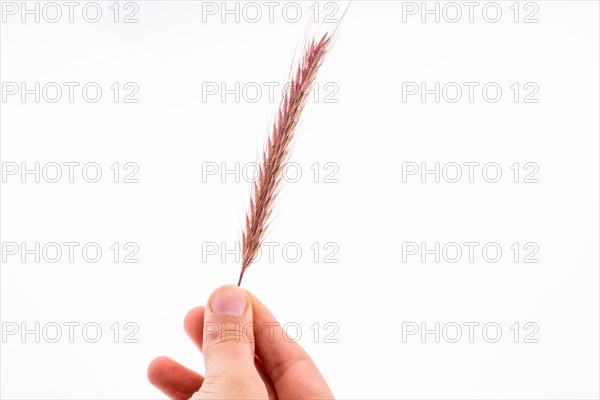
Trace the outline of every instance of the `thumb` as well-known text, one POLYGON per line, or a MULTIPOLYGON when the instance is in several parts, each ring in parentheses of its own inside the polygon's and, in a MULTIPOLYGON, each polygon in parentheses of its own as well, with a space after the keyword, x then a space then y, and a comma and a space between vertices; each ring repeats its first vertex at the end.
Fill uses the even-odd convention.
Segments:
POLYGON ((209 298, 204 317, 204 327, 203 350, 206 372, 206 379, 210 381, 217 380, 221 383, 226 383, 235 380, 243 379, 249 375, 257 374, 254 364, 254 352, 255 348, 253 328, 253 317, 252 304, 245 291, 235 285, 227 285, 219 288, 209 298))

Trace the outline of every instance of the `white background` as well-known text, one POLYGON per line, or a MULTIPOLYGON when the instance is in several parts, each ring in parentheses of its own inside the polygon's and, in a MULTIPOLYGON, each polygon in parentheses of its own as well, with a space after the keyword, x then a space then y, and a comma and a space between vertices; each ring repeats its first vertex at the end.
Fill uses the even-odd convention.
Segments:
MULTIPOLYGON (((459 2, 463 18, 451 24, 454 11, 439 2, 440 22, 432 15, 410 14, 413 4, 396 1, 355 1, 345 16, 334 47, 319 76, 321 98, 309 104, 292 157, 302 170, 300 182, 286 184, 268 241, 278 243, 273 262, 263 258, 247 272, 243 285, 267 304, 281 322, 299 325, 303 343, 339 398, 599 398, 598 136, 599 7, 596 1, 521 1, 516 23, 513 1, 496 3, 503 13, 496 24, 485 20, 480 2, 469 23, 468 8, 459 2), (436 244, 479 242, 471 263, 466 252, 454 263, 442 254, 439 262, 402 251, 410 241, 433 249, 436 244), (430 88, 456 81, 464 90, 459 102, 450 103, 451 91, 436 104, 433 95, 403 97, 410 82, 430 88), (429 175, 402 176, 407 165, 463 165, 463 177, 456 183, 429 175), (483 98, 480 89, 490 81, 502 87, 502 97, 494 103, 483 98), (434 334, 403 336, 411 323, 431 329, 440 324, 439 344, 434 334), (503 254, 495 264, 484 259, 481 250, 485 243, 497 243, 503 254), (497 162, 503 174, 497 183, 486 182, 481 166, 497 162), (287 242, 303 250, 297 263, 283 257, 281 249, 287 242), (525 164, 537 166, 536 183, 525 183, 525 164), (485 337, 481 327, 491 322, 503 331, 496 344, 492 328, 485 337), (465 162, 479 163, 471 184, 465 162), (478 82, 471 103, 464 82, 478 82), (479 323, 471 344, 465 323, 479 323), (453 322, 462 327, 462 337, 453 344, 453 322), (539 88, 531 104, 523 101, 532 88, 539 88), (521 173, 517 181, 510 167, 518 162, 521 173), (324 176, 335 169, 334 182, 324 183, 324 176), (516 103, 511 86, 517 81, 520 89, 516 103), (520 249, 516 263, 511 246, 517 241, 520 249), (319 162, 319 181, 309 167, 319 162), (331 264, 324 257, 339 246, 331 264), (524 257, 538 247, 532 264, 524 257), (315 263, 312 244, 321 247, 315 263), (529 13, 536 23, 523 22, 529 13), (515 322, 520 334, 515 344, 515 322)), ((302 18, 294 24, 282 17, 282 2, 269 23, 268 8, 260 1, 263 17, 257 22, 203 13, 203 2, 137 1, 136 23, 121 22, 134 8, 121 3, 118 23, 109 2, 99 2, 103 15, 96 24, 82 18, 83 1, 69 24, 66 6, 57 24, 4 12, 0 33, 0 76, 4 96, 7 82, 45 85, 49 82, 97 82, 104 90, 98 103, 86 102, 77 88, 72 104, 65 91, 57 103, 18 94, 1 99, 1 159, 4 173, 12 166, 72 162, 101 164, 103 176, 97 184, 85 182, 78 168, 73 182, 35 182, 32 175, 5 175, 1 193, 1 237, 5 258, 1 267, 1 398, 162 398, 146 379, 146 367, 154 357, 164 354, 202 372, 203 360, 182 329, 183 317, 190 308, 204 303, 213 288, 237 281, 239 264, 232 255, 202 255, 207 242, 232 247, 239 238, 250 183, 231 175, 202 177, 208 163, 232 167, 255 161, 278 105, 264 91, 260 99, 209 96, 203 102, 203 84, 284 82, 308 27, 319 34, 336 26, 323 20, 333 7, 322 1, 315 25, 313 2, 301 2, 302 18), (84 261, 79 246, 72 264, 66 254, 56 263, 6 253, 10 242, 31 247, 52 242, 98 243, 104 252, 97 264, 84 261), (36 321, 50 330, 53 322, 64 327, 57 344, 36 335, 6 334, 11 327, 34 329, 36 321), (138 183, 113 183, 112 164, 136 163, 138 183), (112 84, 135 83, 138 103, 113 102, 112 84), (98 343, 87 342, 80 327, 93 321, 103 329, 98 343), (127 241, 139 245, 138 263, 123 263, 127 241), (124 343, 127 321, 138 327, 133 343, 124 343), (122 247, 117 264, 109 247, 116 242, 122 247), (70 344, 67 322, 80 323, 70 344), (109 328, 120 323, 118 344, 109 328)))

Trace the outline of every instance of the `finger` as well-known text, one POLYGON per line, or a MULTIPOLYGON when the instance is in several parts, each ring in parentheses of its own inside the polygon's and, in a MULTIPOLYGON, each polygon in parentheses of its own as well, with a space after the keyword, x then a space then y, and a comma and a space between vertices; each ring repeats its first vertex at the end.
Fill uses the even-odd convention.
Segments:
MULTIPOLYGON (((200 350, 202 351, 203 332, 204 317, 205 307, 199 306, 189 311, 184 320, 184 327, 188 335, 200 350)), ((255 355, 255 366, 263 381, 267 389, 270 400, 278 399, 276 393, 270 378, 266 372, 259 359, 255 355)))
POLYGON ((205 307, 201 306, 196 307, 189 311, 184 320, 184 328, 189 337, 190 337, 196 346, 202 351, 203 331, 204 317, 205 307))
POLYGON ((300 345, 290 338, 277 322, 269 310, 254 295, 246 291, 252 302, 254 320, 256 343, 255 351, 272 381, 279 398, 333 398, 333 394, 313 361, 300 345))
POLYGON ((278 396, 273 384, 260 359, 255 354, 255 366, 258 372, 266 387, 268 395, 268 400, 278 400, 278 396))
POLYGON ((147 376, 150 382, 164 393, 170 398, 176 400, 187 400, 196 392, 200 389, 204 379, 201 375, 187 368, 167 357, 158 357, 151 362, 148 368, 147 376))
POLYGON ((232 391, 227 393, 231 397, 243 396, 250 398, 267 398, 267 391, 254 363, 255 356, 254 351, 253 316, 252 305, 245 291, 234 285, 226 285, 216 290, 210 297, 204 312, 204 325, 203 334, 204 338, 202 346, 206 371, 205 385, 209 385, 206 391, 228 386, 232 391))

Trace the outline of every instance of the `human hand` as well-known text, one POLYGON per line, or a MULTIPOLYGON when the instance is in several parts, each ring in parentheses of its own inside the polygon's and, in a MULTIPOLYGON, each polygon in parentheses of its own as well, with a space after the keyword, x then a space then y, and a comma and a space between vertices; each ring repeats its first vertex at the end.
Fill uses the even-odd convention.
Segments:
POLYGON ((148 366, 148 377, 149 381, 172 399, 181 400, 190 398, 199 399, 249 399, 306 398, 332 399, 333 395, 314 363, 300 345, 289 338, 267 308, 251 293, 234 285, 226 285, 213 292, 208 301, 207 307, 196 307, 187 314, 184 323, 185 330, 192 340, 203 353, 206 371, 205 377, 181 365, 167 357, 158 357, 148 366))

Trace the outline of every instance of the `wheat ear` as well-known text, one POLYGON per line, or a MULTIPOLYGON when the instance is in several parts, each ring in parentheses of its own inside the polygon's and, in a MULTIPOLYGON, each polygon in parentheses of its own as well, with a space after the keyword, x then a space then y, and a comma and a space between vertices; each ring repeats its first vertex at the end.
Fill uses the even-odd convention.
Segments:
POLYGON ((246 214, 246 222, 243 230, 242 247, 242 264, 238 284, 240 286, 244 273, 253 262, 261 245, 269 223, 270 218, 281 181, 282 172, 289 155, 290 149, 299 120, 307 100, 310 89, 315 80, 316 75, 330 47, 331 39, 330 34, 326 34, 317 42, 313 39, 306 47, 302 58, 282 99, 272 132, 267 141, 258 173, 258 178, 253 185, 249 209, 246 214))

